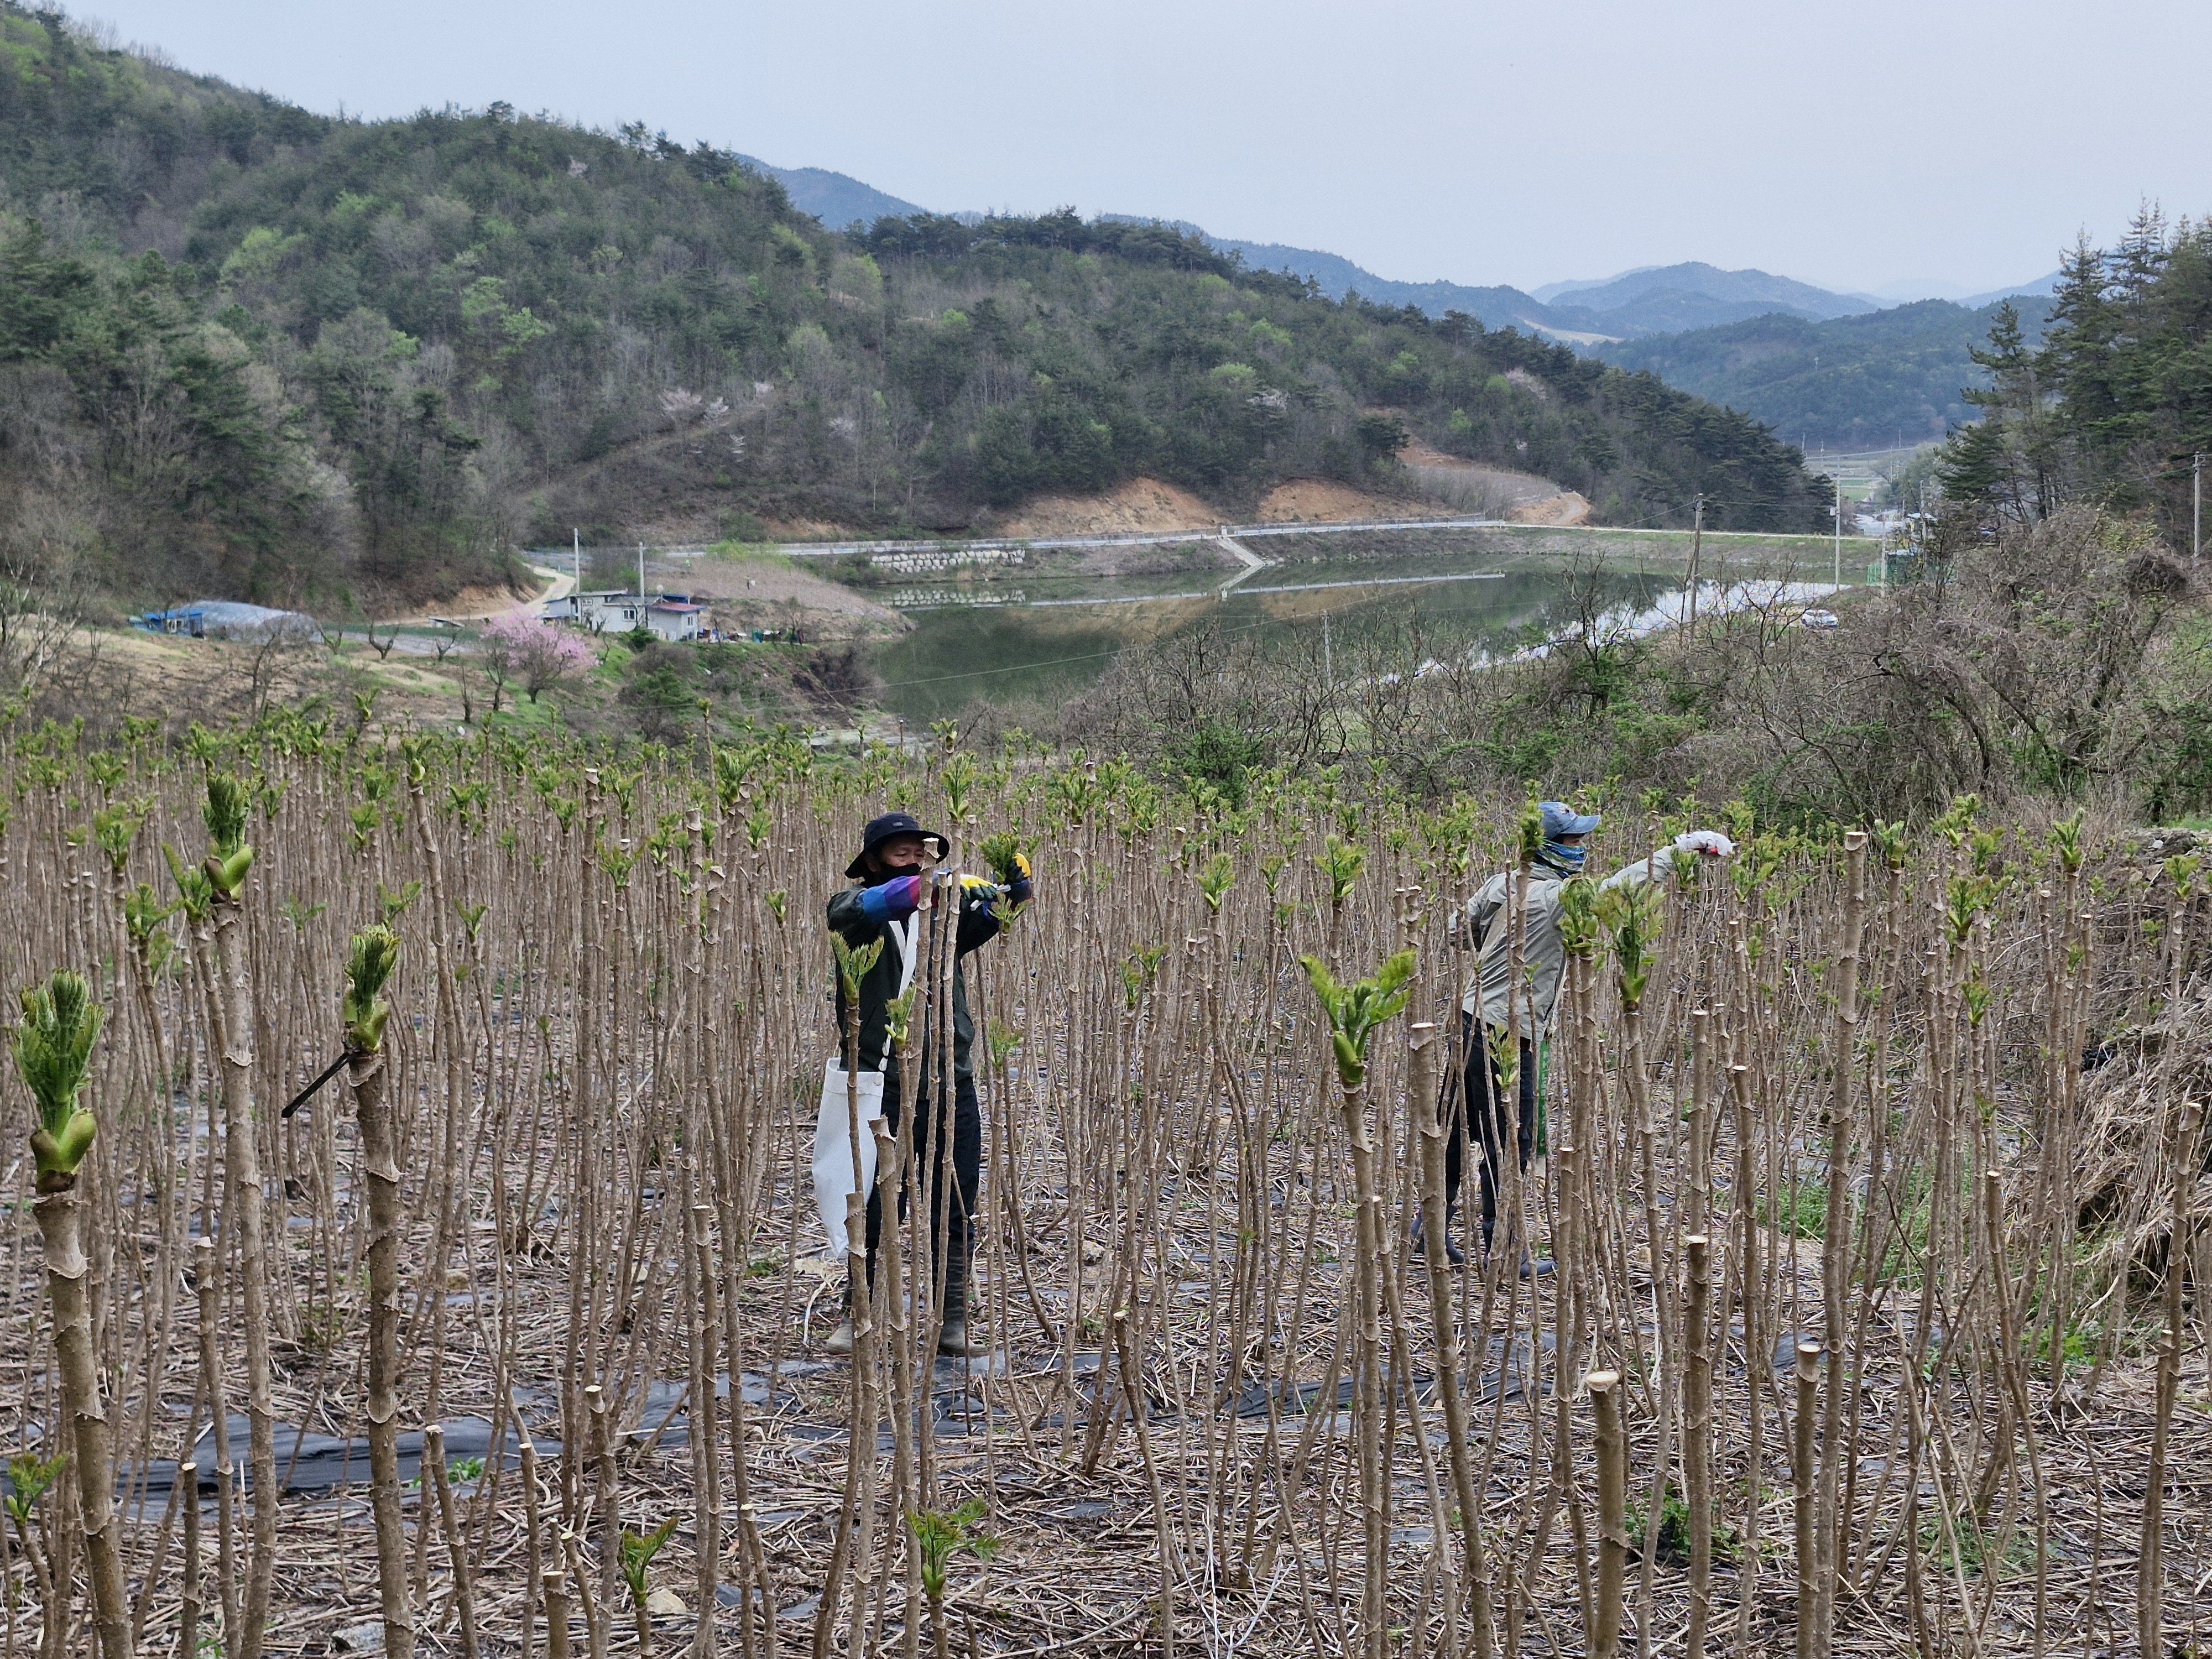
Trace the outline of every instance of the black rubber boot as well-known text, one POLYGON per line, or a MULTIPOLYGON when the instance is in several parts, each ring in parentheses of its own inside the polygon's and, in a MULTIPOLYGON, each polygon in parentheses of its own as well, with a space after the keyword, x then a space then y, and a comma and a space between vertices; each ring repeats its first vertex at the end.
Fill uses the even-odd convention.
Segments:
MULTIPOLYGON (((1556 1270, 1556 1263, 1550 1259, 1533 1258, 1525 1245, 1519 1255, 1518 1276, 1522 1280, 1531 1280, 1553 1275, 1556 1270)), ((1487 1261, 1491 1253, 1492 1241, 1486 1236, 1483 1249, 1484 1260, 1487 1261)))
MULTIPOLYGON (((1411 1249, 1416 1257, 1425 1258, 1425 1206, 1417 1208, 1410 1236, 1411 1249)), ((1453 1267, 1464 1265, 1466 1259, 1464 1251, 1454 1243, 1451 1235, 1451 1224, 1455 1215, 1455 1206, 1448 1207, 1444 1234, 1444 1248, 1448 1261, 1453 1267)))
POLYGON ((937 1347, 939 1355, 965 1359, 988 1356, 990 1352, 987 1340, 979 1342, 970 1338, 967 1317, 967 1287, 965 1273, 948 1273, 945 1291, 944 1316, 937 1347))

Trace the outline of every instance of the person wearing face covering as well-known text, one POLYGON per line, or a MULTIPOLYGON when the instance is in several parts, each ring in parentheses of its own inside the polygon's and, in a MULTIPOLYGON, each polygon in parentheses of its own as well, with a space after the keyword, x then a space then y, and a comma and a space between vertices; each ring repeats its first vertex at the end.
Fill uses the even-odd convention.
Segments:
MULTIPOLYGON (((952 1085, 951 1103, 932 1100, 930 1068, 925 1063, 908 1127, 916 1193, 927 1207, 935 1256, 945 1285, 939 1353, 963 1358, 988 1351, 971 1345, 966 1317, 967 1283, 981 1165, 982 1130, 970 1054, 974 1032, 960 961, 1000 933, 1002 917, 1022 908, 1032 896, 1029 860, 1016 852, 991 882, 967 875, 959 878, 951 998, 952 1085)), ((931 864, 945 857, 946 842, 902 811, 871 819, 863 830, 861 850, 845 872, 851 884, 832 894, 826 906, 827 927, 855 949, 881 939, 884 949, 860 987, 858 1054, 844 1057, 848 1069, 883 1073, 882 1107, 892 1133, 908 1120, 900 1097, 899 1068, 889 1051, 889 1006, 905 992, 918 969, 926 932, 919 909, 931 864)), ((883 1221, 881 1193, 874 1190, 866 1201, 866 1262, 872 1280, 883 1221)), ((848 1317, 830 1336, 824 1346, 832 1353, 851 1353, 854 1334, 848 1317)), ((837 1029, 842 1042, 848 1016, 841 980, 836 993, 837 1029)), ((914 1039, 927 1054, 935 1049, 930 1031, 919 1028, 914 1039)))
MULTIPOLYGON (((1601 824, 1598 814, 1578 814, 1563 802, 1540 802, 1543 847, 1529 870, 1519 905, 1525 920, 1522 963, 1528 980, 1517 1000, 1510 994, 1513 955, 1504 915, 1511 872, 1500 872, 1488 879, 1455 919, 1477 951, 1477 965, 1462 1003, 1467 1066, 1460 1087, 1448 1087, 1446 1158, 1447 1229, 1456 1207, 1469 1135, 1469 1116, 1482 1151, 1480 1179, 1482 1249, 1486 1258, 1492 1243, 1499 1177, 1510 1123, 1518 1167, 1525 1173, 1533 1159, 1536 1132, 1539 1048, 1551 1030, 1565 964, 1560 900, 1565 881, 1583 872, 1588 836, 1601 824), (1518 1073, 1510 1090, 1496 1060, 1507 1044, 1504 1034, 1518 1024, 1518 1073), (1518 1097, 1510 1109, 1504 1098, 1510 1091, 1518 1097)), ((1678 857, 1725 858, 1735 850, 1730 839, 1717 831, 1694 830, 1604 878, 1601 888, 1624 888, 1669 878, 1678 857)), ((1519 1269, 1523 1279, 1549 1274, 1554 1264, 1548 1261, 1532 1261, 1524 1249, 1519 1269)), ((1422 1246, 1426 1218, 1417 1212, 1411 1238, 1417 1254, 1422 1246)), ((1465 1255, 1446 1232, 1449 1260, 1459 1264, 1465 1255)))

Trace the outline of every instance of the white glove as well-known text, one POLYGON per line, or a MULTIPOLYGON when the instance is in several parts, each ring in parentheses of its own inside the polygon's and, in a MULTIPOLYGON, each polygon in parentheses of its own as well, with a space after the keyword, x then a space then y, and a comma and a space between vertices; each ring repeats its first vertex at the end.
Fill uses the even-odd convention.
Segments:
POLYGON ((1675 852, 1685 854, 1695 854, 1714 857, 1726 857, 1733 854, 1735 849, 1733 842, 1723 833, 1709 830, 1692 830, 1678 836, 1673 844, 1675 852))

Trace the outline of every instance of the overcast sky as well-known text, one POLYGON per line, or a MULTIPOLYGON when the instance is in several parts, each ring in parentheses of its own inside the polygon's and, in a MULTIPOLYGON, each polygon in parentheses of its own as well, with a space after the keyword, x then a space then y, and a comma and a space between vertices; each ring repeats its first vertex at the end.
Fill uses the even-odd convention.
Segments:
POLYGON ((1880 0, 1818 7, 1794 0, 1116 0, 1116 3, 750 3, 745 0, 87 0, 79 9, 191 68, 325 111, 377 117, 500 100, 608 128, 629 119, 787 165, 830 167, 933 210, 1076 207, 1194 221, 1217 234, 1329 250, 1392 279, 1524 286, 1686 259, 1761 268, 1838 289, 1869 289, 1909 279, 1978 290, 2043 275, 2077 231, 2109 241, 2145 197, 2178 215, 2212 210, 2194 70, 2212 54, 2212 8, 2197 0, 1880 0))

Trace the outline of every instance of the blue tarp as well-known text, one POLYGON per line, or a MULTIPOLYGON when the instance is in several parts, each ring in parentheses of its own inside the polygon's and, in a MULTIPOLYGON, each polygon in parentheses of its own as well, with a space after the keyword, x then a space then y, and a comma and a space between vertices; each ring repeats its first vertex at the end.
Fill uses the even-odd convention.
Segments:
POLYGON ((149 611, 131 619, 134 625, 150 631, 212 638, 258 641, 276 638, 307 642, 319 641, 322 633, 313 617, 307 614, 233 601, 207 600, 164 611, 149 611))

